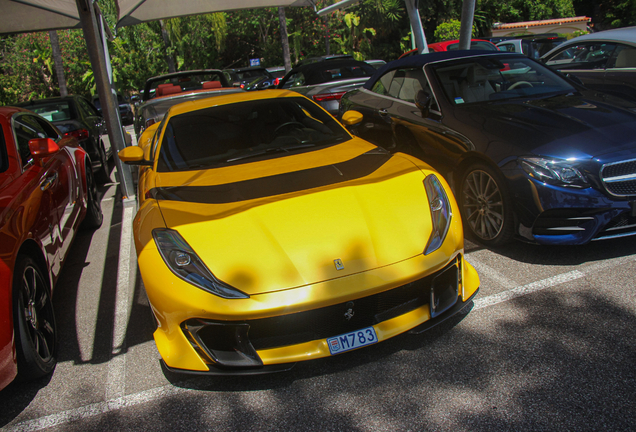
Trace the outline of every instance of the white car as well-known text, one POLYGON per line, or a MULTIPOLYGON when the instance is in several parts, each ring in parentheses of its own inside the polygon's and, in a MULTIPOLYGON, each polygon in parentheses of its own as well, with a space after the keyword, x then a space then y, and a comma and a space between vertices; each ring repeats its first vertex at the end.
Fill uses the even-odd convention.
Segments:
POLYGON ((586 87, 614 95, 636 103, 636 26, 609 30, 580 36, 562 44, 545 54, 541 59, 547 66, 566 74, 578 78, 586 87))
POLYGON ((500 51, 520 53, 534 59, 539 59, 544 54, 551 50, 562 43, 566 40, 565 37, 544 35, 536 35, 529 37, 522 37, 518 39, 511 39, 502 41, 496 44, 500 51))

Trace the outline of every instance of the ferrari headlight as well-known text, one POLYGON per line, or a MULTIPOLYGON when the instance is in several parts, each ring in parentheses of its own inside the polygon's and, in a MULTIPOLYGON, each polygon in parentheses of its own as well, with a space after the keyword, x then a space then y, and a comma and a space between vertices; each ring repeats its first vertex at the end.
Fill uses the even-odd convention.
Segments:
POLYGON ((164 261, 173 273, 187 282, 215 295, 229 299, 239 299, 250 298, 246 294, 220 281, 214 276, 189 245, 185 241, 177 231, 169 229, 153 229, 153 237, 158 249, 164 261))
POLYGON ((588 187, 589 183, 585 175, 580 172, 572 162, 560 159, 553 159, 533 157, 518 159, 523 170, 531 176, 539 181, 555 185, 575 187, 588 187))
POLYGON ((432 228, 431 236, 423 254, 427 255, 438 249, 442 244, 447 234, 451 222, 452 214, 451 205, 443 187, 439 180, 435 175, 431 174, 424 179, 424 186, 425 186, 431 212, 432 228))

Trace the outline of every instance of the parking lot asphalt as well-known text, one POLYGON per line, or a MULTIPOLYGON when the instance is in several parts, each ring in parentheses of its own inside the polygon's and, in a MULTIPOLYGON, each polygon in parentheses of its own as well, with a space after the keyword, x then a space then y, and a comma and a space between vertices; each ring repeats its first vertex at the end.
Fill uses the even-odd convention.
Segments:
POLYGON ((170 374, 162 370, 152 336, 154 324, 136 264, 131 224, 135 206, 121 199, 113 172, 113 183, 100 188, 105 221, 99 231, 79 233, 54 294, 60 345, 58 366, 52 375, 33 382, 14 382, 0 392, 0 429, 10 431, 55 430, 66 431, 111 430, 347 430, 363 431, 406 430, 500 431, 519 430, 636 430, 636 243, 634 237, 595 243, 580 247, 544 247, 515 242, 494 251, 466 241, 466 258, 479 272, 482 287, 470 310, 422 334, 404 334, 382 343, 334 357, 297 364, 290 372, 248 377, 213 377, 170 374))

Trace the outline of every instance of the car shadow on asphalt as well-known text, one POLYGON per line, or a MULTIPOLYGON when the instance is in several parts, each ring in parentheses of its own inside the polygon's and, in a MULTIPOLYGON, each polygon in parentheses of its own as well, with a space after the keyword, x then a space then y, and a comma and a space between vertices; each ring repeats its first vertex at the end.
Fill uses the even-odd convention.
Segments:
POLYGON ((583 245, 546 246, 526 243, 516 240, 499 247, 488 247, 476 242, 465 239, 465 254, 482 250, 489 250, 495 253, 519 262, 530 264, 561 266, 569 266, 633 255, 636 251, 635 243, 636 237, 627 237, 615 239, 593 242, 583 245))
POLYGON ((440 338, 444 337, 468 315, 473 306, 472 301, 461 311, 427 331, 419 334, 412 334, 407 332, 377 344, 371 346, 337 355, 295 364, 291 370, 259 375, 240 376, 232 375, 225 376, 219 375, 212 376, 175 373, 162 368, 165 377, 173 385, 180 388, 206 391, 222 392, 226 391, 230 392, 251 391, 281 388, 287 387, 296 381, 346 372, 358 367, 375 363, 382 364, 388 358, 403 350, 410 351, 426 349, 440 338))
MULTIPOLYGON (((70 362, 75 365, 88 364, 104 364, 113 358, 113 337, 115 333, 115 312, 118 277, 117 278, 121 241, 122 203, 120 192, 116 192, 109 227, 102 226, 100 230, 108 229, 106 251, 91 251, 91 247, 96 237, 97 230, 80 230, 76 236, 55 288, 53 297, 58 335, 57 363, 70 362), (92 350, 84 346, 84 356, 87 352, 92 353, 89 358, 83 359, 80 347, 80 334, 83 330, 79 328, 77 317, 90 312, 81 309, 82 303, 79 298, 79 290, 80 282, 88 267, 93 265, 102 267, 95 269, 101 285, 96 290, 90 287, 91 281, 83 281, 87 294, 99 300, 95 308, 97 312, 94 329, 83 329, 94 332, 92 350), (89 250, 92 254, 94 262, 90 262, 89 250)), ((48 386, 55 372, 37 380, 24 382, 16 380, 0 392, 0 427, 9 423, 28 407, 40 390, 48 386)), ((118 355, 123 354, 131 347, 152 340, 153 324, 150 310, 139 275, 137 271, 134 278, 134 299, 142 299, 134 302, 126 327, 125 345, 118 355)), ((102 201, 105 191, 112 186, 107 184, 98 188, 98 199, 102 201)), ((131 245, 131 254, 134 254, 134 245, 131 245)), ((105 213, 104 224, 109 220, 105 213)))
MULTIPOLYGON (((86 259, 91 238, 79 237, 78 251, 74 253, 76 265, 68 274, 69 279, 64 282, 66 298, 62 300, 64 309, 64 327, 60 333, 76 337, 64 337, 64 345, 60 344, 60 361, 71 361, 75 364, 102 364, 110 361, 113 357, 113 349, 118 348, 118 355, 123 354, 132 346, 152 340, 152 322, 146 318, 150 315, 150 308, 147 302, 134 302, 126 327, 125 345, 122 347, 112 347, 115 335, 117 296, 119 274, 118 270, 120 257, 123 208, 121 194, 118 188, 115 195, 105 252, 97 255, 103 260, 99 292, 92 294, 100 300, 95 307, 97 313, 90 358, 83 359, 79 344, 79 328, 76 319, 78 300, 78 289, 82 270, 77 266, 87 266, 86 259)), ((134 293, 132 299, 141 298, 140 293, 143 289, 138 272, 135 272, 133 285, 134 293)), ((130 245, 130 254, 134 255, 134 245, 130 245)))
POLYGON ((636 418, 632 388, 636 382, 634 341, 636 337, 636 316, 631 305, 626 305, 594 286, 578 287, 575 282, 566 292, 548 292, 512 300, 506 308, 481 309, 417 336, 405 334, 377 345, 329 358, 302 363, 288 373, 245 377, 196 377, 173 384, 194 391, 169 395, 140 408, 133 416, 117 412, 97 419, 91 425, 92 429, 109 428, 141 429, 150 418, 154 430, 196 430, 209 427, 212 420, 217 430, 330 430, 360 430, 368 428, 423 430, 584 430, 630 430, 636 418))

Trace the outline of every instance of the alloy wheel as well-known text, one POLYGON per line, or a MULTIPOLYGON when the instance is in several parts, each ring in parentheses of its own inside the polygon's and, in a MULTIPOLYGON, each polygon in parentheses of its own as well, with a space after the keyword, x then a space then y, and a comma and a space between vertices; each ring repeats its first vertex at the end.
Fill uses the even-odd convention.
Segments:
POLYGON ((44 280, 38 269, 32 265, 27 265, 23 270, 19 294, 20 298, 19 305, 19 312, 24 319, 25 327, 25 335, 28 339, 33 351, 39 358, 42 363, 47 363, 51 361, 55 354, 56 337, 55 332, 55 322, 52 302, 48 292, 47 285, 44 280))
POLYGON ((488 172, 481 170, 473 170, 465 178, 462 191, 463 193, 463 210, 465 218, 473 233, 483 240, 494 240, 501 232, 504 225, 504 205, 501 191, 495 179, 488 172))

